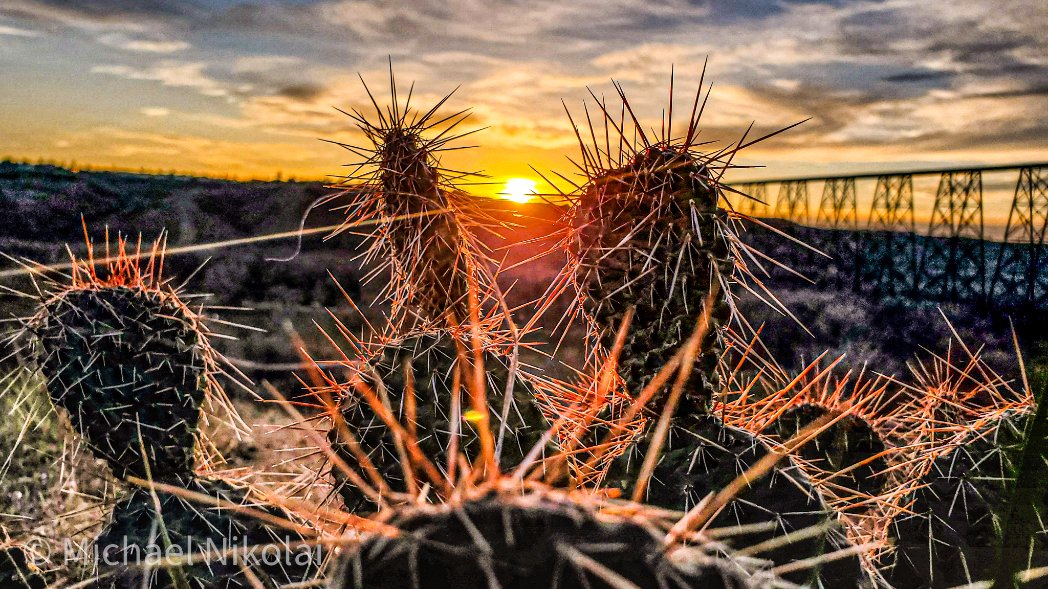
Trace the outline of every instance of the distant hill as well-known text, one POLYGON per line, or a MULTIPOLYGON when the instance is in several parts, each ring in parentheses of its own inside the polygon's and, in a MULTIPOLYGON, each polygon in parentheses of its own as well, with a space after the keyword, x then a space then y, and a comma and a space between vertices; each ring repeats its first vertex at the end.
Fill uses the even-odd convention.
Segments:
MULTIPOLYGON (((316 182, 238 182, 201 178, 101 172, 74 172, 55 167, 0 163, 0 252, 44 262, 66 260, 65 243, 76 251, 83 244, 82 216, 96 242, 101 242, 104 228, 127 235, 143 234, 147 240, 166 230, 170 247, 204 243, 296 230, 308 205, 333 191, 316 182)), ((239 332, 242 341, 222 344, 227 354, 259 363, 285 364, 299 361, 282 326, 293 325, 312 349, 325 353, 328 346, 312 323, 333 327, 322 308, 331 306, 346 324, 362 329, 363 323, 343 300, 339 289, 328 276, 329 269, 363 309, 374 299, 382 284, 360 284, 364 274, 353 254, 362 241, 350 231, 328 241, 317 235, 305 237, 301 253, 292 262, 272 262, 265 258, 288 256, 295 248, 295 239, 269 241, 169 258, 170 275, 186 277, 207 260, 190 284, 191 291, 213 293, 212 304, 250 306, 252 312, 223 312, 224 319, 276 328, 269 334, 239 332)), ((738 305, 756 324, 767 323, 764 338, 784 366, 794 366, 826 349, 849 353, 847 364, 856 367, 869 360, 872 369, 897 373, 905 370, 905 362, 920 346, 939 347, 950 334, 936 304, 903 299, 881 300, 828 287, 825 281, 839 271, 835 261, 805 253, 796 245, 765 230, 750 228, 744 238, 766 253, 793 264, 799 272, 818 279, 814 286, 786 272, 775 271, 766 279, 816 336, 809 336, 791 320, 770 311, 753 297, 742 293, 738 305)), ((478 198, 481 208, 503 224, 497 231, 482 235, 494 259, 506 261, 500 281, 514 306, 539 298, 565 263, 564 253, 556 250, 561 209, 545 203, 522 204, 478 198)), ((962 335, 1006 357, 1010 347, 1007 319, 1003 314, 964 305, 944 306, 962 335)), ((776 221, 779 226, 805 240, 821 243, 827 232, 776 221)), ((333 225, 343 220, 338 212, 315 210, 307 220, 310 227, 333 225)), ((0 299, 4 316, 25 314, 25 303, 13 296, 0 299)), ((569 303, 564 297, 550 314, 547 328, 552 328, 559 310, 569 303)), ((372 321, 382 321, 383 306, 366 310, 372 321)), ((26 279, 2 283, 23 290, 32 287, 26 279)), ((567 339, 566 346, 579 346, 581 333, 567 339)), ((274 376, 263 371, 255 376, 274 376)))

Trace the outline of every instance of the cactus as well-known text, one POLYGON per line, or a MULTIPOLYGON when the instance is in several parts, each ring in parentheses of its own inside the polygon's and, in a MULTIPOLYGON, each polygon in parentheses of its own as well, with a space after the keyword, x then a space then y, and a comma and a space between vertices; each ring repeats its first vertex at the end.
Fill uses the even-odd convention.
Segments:
MULTIPOLYGON (((437 153, 456 136, 447 133, 464 120, 463 112, 436 121, 436 111, 450 96, 422 115, 398 104, 395 81, 391 73, 392 106, 378 111, 376 124, 357 111, 352 116, 372 146, 353 150, 371 154, 362 172, 347 179, 347 226, 368 220, 379 221, 367 257, 391 264, 392 278, 388 289, 393 301, 393 322, 375 345, 365 345, 360 365, 350 371, 384 395, 391 409, 400 416, 409 404, 418 408, 409 426, 417 430, 422 450, 431 456, 443 453, 445 440, 437 433, 456 429, 465 435, 455 442, 471 459, 476 457, 478 441, 470 423, 454 418, 453 409, 460 406, 460 416, 469 412, 469 399, 455 391, 455 381, 467 386, 473 380, 473 370, 459 361, 463 357, 474 363, 472 342, 482 340, 480 353, 491 393, 491 405, 499 410, 500 456, 507 465, 520 460, 536 441, 546 425, 534 402, 529 384, 519 376, 517 362, 506 362, 505 350, 516 349, 520 334, 509 335, 498 332, 505 315, 491 308, 493 281, 485 251, 473 232, 489 220, 470 202, 474 198, 457 189, 438 161, 437 153), (409 364, 421 370, 410 400, 404 371, 409 364), (447 128, 428 139, 424 136, 449 119, 447 128), (416 312, 419 321, 404 321, 408 312, 416 312), (479 339, 468 335, 473 328, 479 332, 479 339), (507 385, 512 386, 512 396, 506 398, 507 385)), ((376 408, 332 380, 337 424, 344 421, 348 428, 332 427, 329 440, 346 464, 359 465, 358 457, 349 449, 347 435, 359 436, 375 450, 369 461, 399 488, 404 482, 396 479, 403 459, 393 434, 376 413, 376 408)), ((331 469, 348 508, 354 511, 372 504, 359 490, 345 483, 337 469, 331 469)), ((441 465, 454 471, 457 464, 441 465)))
MULTIPOLYGON (((719 510, 698 505, 681 519, 678 513, 637 503, 606 500, 615 490, 598 487, 566 491, 548 487, 563 475, 567 449, 558 449, 508 474, 486 471, 480 481, 475 473, 458 477, 438 468, 432 487, 421 488, 427 476, 424 461, 443 458, 429 454, 404 463, 405 472, 421 482, 403 496, 390 498, 385 509, 373 516, 371 525, 357 527, 366 532, 362 542, 346 553, 329 581, 331 589, 396 586, 425 588, 548 587, 771 587, 781 583, 768 569, 767 554, 772 546, 754 547, 755 557, 737 557, 729 546, 748 546, 752 530, 739 530, 734 520, 738 505, 731 503, 731 517, 709 521, 719 510), (706 539, 711 537, 722 539, 714 544, 706 539)), ((694 480, 729 498, 744 487, 737 479, 710 481, 699 475, 694 480)), ((822 564, 815 559, 798 563, 791 575, 806 578, 805 572, 822 564)), ((842 586, 856 586, 860 574, 853 570, 842 586)), ((404 444, 418 443, 406 422, 404 444)), ((680 465, 680 456, 668 456, 664 462, 680 465)), ((778 493, 790 488, 788 482, 775 485, 778 493)), ((782 538, 780 543, 789 546, 797 540, 782 538)), ((731 448, 732 464, 738 450, 731 448)), ((484 435, 483 426, 478 423, 478 434, 484 435)), ((605 425, 614 430, 619 421, 605 425)), ((364 443, 363 452, 374 455, 364 443)), ((633 423, 627 414, 621 419, 633 423)))
MULTIPOLYGON (((439 469, 456 468, 438 459, 446 455, 450 438, 447 434, 457 428, 461 435, 455 441, 470 460, 476 459, 481 446, 467 388, 473 379, 472 356, 462 354, 471 345, 468 337, 450 330, 428 331, 399 337, 368 347, 360 365, 350 369, 368 385, 384 394, 390 409, 417 433, 419 447, 426 456, 438 461, 439 469), (406 375, 409 369, 414 374, 409 388, 406 375), (457 410, 459 417, 456 424, 453 416, 457 410), (455 390, 455 382, 460 383, 460 390, 455 390)), ((504 354, 495 345, 487 345, 482 352, 488 403, 498 411, 491 425, 499 441, 496 450, 502 465, 516 464, 540 439, 545 423, 534 402, 529 382, 511 371, 504 354), (510 406, 503 403, 509 378, 514 379, 510 406)), ((338 409, 347 428, 332 427, 328 433, 332 447, 347 464, 360 467, 358 460, 343 437, 351 434, 368 452, 368 458, 396 490, 404 490, 402 455, 388 425, 378 417, 374 407, 353 390, 347 391, 337 385, 333 392, 341 399, 338 409)), ((351 512, 372 507, 373 503, 354 486, 345 481, 337 469, 331 469, 346 506, 351 512)))
MULTIPOLYGON (((218 480, 195 478, 199 425, 206 402, 228 402, 215 378, 221 357, 210 346, 203 316, 182 302, 183 295, 162 278, 163 242, 156 241, 143 266, 141 251, 129 252, 126 240, 118 237, 116 257, 108 261, 101 275, 96 269, 90 240, 87 260, 74 259, 71 284, 52 287, 42 299, 39 311, 25 324, 34 337, 49 394, 56 405, 64 408, 92 451, 108 462, 116 476, 136 484, 165 485, 179 492, 136 489, 114 507, 109 524, 95 540, 105 574, 99 579, 100 587, 186 588, 213 589, 254 586, 237 565, 223 566, 207 563, 184 567, 167 563, 145 568, 124 566, 125 548, 129 559, 161 554, 172 556, 170 549, 204 549, 209 542, 220 547, 275 543, 282 550, 302 535, 278 535, 276 530, 237 513, 237 508, 247 505, 249 495, 218 480), (226 503, 219 506, 200 506, 182 498, 186 493, 217 497, 226 503)), ((307 568, 258 572, 264 576, 280 572, 279 582, 302 581, 307 568)), ((268 514, 287 518, 280 510, 269 507, 268 514)))
POLYGON ((708 160, 692 152, 692 145, 662 141, 649 145, 644 143, 624 166, 597 171, 570 208, 565 221, 572 227, 569 240, 577 281, 584 296, 582 305, 601 346, 609 350, 627 309, 635 308, 634 320, 624 342, 619 369, 629 391, 640 391, 660 367, 666 364, 688 338, 704 305, 710 304, 710 325, 701 347, 685 399, 695 409, 682 412, 704 411, 720 383, 716 368, 724 345, 720 328, 730 315, 724 285, 734 270, 724 230, 727 214, 716 205, 719 194, 708 160))
MULTIPOLYGON (((884 563, 884 577, 898 586, 948 587, 987 579, 995 575, 1004 517, 1012 501, 1016 467, 1013 462, 1025 441, 1036 405, 1030 389, 1016 390, 988 366, 979 355, 960 342, 961 355, 950 349, 946 354, 933 357, 930 362, 919 358, 911 368, 918 393, 910 409, 914 419, 896 432, 901 436, 908 434, 925 448, 926 466, 917 476, 921 486, 913 493, 909 513, 896 517, 891 531, 896 543, 896 554, 884 563)), ((1043 533, 1032 535, 1025 558, 1030 568, 1048 566, 1048 544, 1043 533)), ((1027 522, 1031 526, 1043 528, 1043 522, 1027 522)), ((1008 537, 1010 543, 1026 541, 1008 537)))
POLYGON ((310 551, 293 551, 289 546, 303 540, 301 533, 263 522, 258 513, 294 524, 286 512, 274 506, 261 504, 245 491, 218 479, 193 478, 182 482, 177 493, 158 490, 155 499, 151 490, 141 488, 133 490, 115 506, 109 523, 96 539, 96 553, 108 575, 99 589, 121 589, 125 587, 148 587, 152 589, 181 589, 176 579, 181 577, 194 589, 223 589, 255 587, 242 567, 249 569, 252 575, 265 580, 268 587, 303 581, 316 573, 320 563, 310 551), (184 563, 151 568, 143 565, 146 556, 159 554, 179 556, 184 563), (198 497, 188 496, 187 491, 211 498, 220 506, 203 503, 198 497), (239 513, 244 509, 252 509, 257 513, 239 513))
MULTIPOLYGON (((729 286, 746 270, 735 261, 740 245, 731 227, 729 213, 718 205, 723 189, 718 179, 729 166, 720 153, 702 154, 696 148, 700 112, 693 108, 684 139, 674 139, 671 113, 659 139, 649 139, 620 86, 615 85, 623 105, 623 116, 617 120, 601 102, 606 134, 592 134, 618 137, 618 158, 611 155, 611 141, 580 142, 587 182, 573 197, 563 220, 569 229, 565 244, 570 256, 566 279, 576 285, 582 313, 588 324, 591 363, 599 363, 615 345, 618 328, 632 308, 633 318, 623 337, 617 368, 627 392, 638 395, 662 367, 670 363, 692 334, 699 338, 683 395, 673 411, 665 449, 655 467, 644 499, 657 506, 685 510, 759 461, 770 449, 746 431, 730 428, 709 413, 710 404, 722 386, 719 364, 724 348, 725 329, 732 316, 729 286), (628 111, 638 140, 627 139, 623 122, 628 111)), ((745 490, 716 520, 715 525, 777 522, 772 528, 746 538, 758 542, 826 521, 829 512, 804 477, 798 477, 791 466, 775 468, 774 474, 745 490)), ((651 426, 612 467, 608 481, 633 493, 652 434, 651 426)), ((804 542, 792 543, 769 556, 779 563, 817 556, 848 544, 837 532, 804 542)), ((829 564, 822 579, 853 583, 863 575, 854 558, 829 564)), ((655 395, 649 406, 657 411, 668 397, 655 395)), ((820 574, 803 571, 801 581, 820 574)))
MULTIPOLYGON (((1008 505, 1014 480, 1013 454, 1022 443, 1030 413, 1012 413, 1002 417, 995 427, 974 439, 969 439, 937 458, 933 466, 921 480, 923 487, 917 491, 910 515, 897 517, 893 530, 896 541, 896 555, 886 564, 885 577, 896 586, 950 587, 990 578, 994 572, 1002 522, 1001 517, 1008 505)), ((1048 542, 1043 534, 1036 534, 1027 549, 1029 569, 1048 566, 1048 542)))
MULTIPOLYGON (((807 538, 785 543, 759 555, 781 565, 847 550, 852 546, 848 538, 832 524, 833 515, 802 471, 787 463, 774 468, 769 475, 746 486, 710 524, 714 528, 763 524, 772 526, 741 533, 731 540, 739 545, 757 544, 816 526, 823 526, 823 532, 807 538)), ((673 427, 667 445, 655 467, 644 501, 655 506, 677 510, 686 510, 727 485, 767 456, 772 449, 749 432, 726 426, 716 417, 706 416, 689 420, 687 427, 673 427)), ((842 558, 828 559, 821 565, 782 575, 785 580, 797 583, 821 583, 825 586, 869 586, 870 580, 854 553, 842 558)), ((617 462, 609 478, 616 480, 626 493, 632 493, 646 446, 639 444, 617 462)))
POLYGON ((672 555, 666 553, 662 534, 650 523, 645 525, 643 515, 629 517, 599 514, 592 507, 550 491, 529 491, 522 495, 519 489, 492 491, 456 504, 401 509, 388 523, 400 532, 393 538, 374 536, 345 556, 329 587, 333 589, 408 586, 420 589, 466 589, 552 587, 571 589, 614 587, 663 588, 719 587, 771 587, 776 579, 771 573, 707 547, 678 548, 672 555))
POLYGON ((86 260, 75 260, 71 284, 55 287, 42 298, 39 310, 27 323, 33 335, 50 396, 57 407, 63 407, 92 450, 107 461, 117 477, 144 476, 148 459, 158 480, 176 479, 191 474, 202 404, 208 396, 221 390, 215 381, 218 357, 208 342, 208 331, 201 316, 183 302, 179 293, 160 277, 163 261, 158 241, 144 268, 137 256, 128 256, 126 240, 118 239, 119 256, 102 273, 96 272, 92 252, 86 260))
POLYGON ((437 110, 451 97, 446 97, 426 113, 420 114, 410 109, 410 95, 403 107, 398 103, 395 80, 391 70, 392 104, 384 111, 379 108, 369 89, 365 88, 376 107, 377 123, 356 110, 350 115, 370 142, 370 146, 347 146, 355 153, 366 155, 366 161, 356 164, 356 172, 344 179, 345 190, 327 199, 349 200, 344 206, 347 221, 336 233, 358 224, 375 224, 366 258, 382 267, 389 265, 391 276, 384 293, 391 300, 397 328, 413 312, 422 321, 442 327, 466 322, 470 317, 468 295, 471 280, 477 280, 478 296, 485 297, 493 281, 486 267, 488 260, 483 247, 474 234, 476 227, 484 224, 483 216, 471 202, 471 197, 455 187, 453 180, 469 174, 449 172, 440 166, 439 153, 450 142, 464 135, 449 133, 469 116, 463 111, 447 117, 436 117, 437 110))

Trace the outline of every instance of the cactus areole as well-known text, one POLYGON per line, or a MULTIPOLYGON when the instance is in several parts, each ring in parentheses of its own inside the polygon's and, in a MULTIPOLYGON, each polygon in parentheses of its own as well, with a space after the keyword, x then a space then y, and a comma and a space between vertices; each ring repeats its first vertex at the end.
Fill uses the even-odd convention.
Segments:
POLYGON ((196 320, 171 291, 131 286, 94 287, 64 289, 44 304, 35 326, 42 354, 42 369, 48 380, 48 392, 57 406, 63 407, 90 447, 109 463, 117 476, 133 475, 146 478, 146 458, 149 462, 153 478, 162 480, 192 473, 194 448, 202 400, 206 396, 209 361, 196 320))
POLYGON ((617 329, 629 306, 637 308, 624 344, 619 369, 630 391, 637 393, 676 352, 691 335, 707 301, 711 300, 710 324, 701 344, 687 392, 687 405, 679 414, 705 411, 713 394, 720 388, 716 368, 723 346, 720 328, 730 315, 722 283, 732 274, 733 262, 722 228, 727 214, 717 206, 718 192, 704 162, 688 150, 661 143, 638 152, 624 167, 608 170, 592 179, 583 191, 573 210, 573 253, 578 263, 577 278, 585 295, 584 307, 596 327, 602 348, 610 349, 617 329))

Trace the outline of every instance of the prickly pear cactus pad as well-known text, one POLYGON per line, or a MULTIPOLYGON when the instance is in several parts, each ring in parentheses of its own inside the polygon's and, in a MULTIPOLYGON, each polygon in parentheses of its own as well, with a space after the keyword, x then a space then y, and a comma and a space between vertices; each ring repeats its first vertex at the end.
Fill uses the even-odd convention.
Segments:
POLYGON ((364 146, 345 146, 365 159, 354 163, 354 171, 339 184, 346 190, 330 197, 346 214, 346 223, 336 233, 360 225, 373 225, 365 261, 375 264, 371 277, 381 276, 385 268, 389 271, 383 293, 392 306, 392 316, 397 323, 435 322, 438 327, 464 322, 471 316, 467 294, 474 279, 480 299, 488 295, 493 282, 488 266, 490 262, 485 247, 474 234, 491 220, 473 203, 474 199, 455 186, 455 182, 472 175, 443 168, 438 157, 449 143, 471 132, 452 131, 469 115, 464 111, 447 116, 437 114, 450 95, 425 113, 411 109, 410 94, 404 105, 398 102, 396 83, 391 74, 391 104, 383 110, 371 96, 377 110, 373 119, 356 110, 348 113, 369 142, 364 146))
POLYGON ((1037 408, 1032 391, 1024 384, 1020 387, 998 376, 972 347, 959 342, 945 353, 926 359, 918 357, 911 367, 916 397, 908 410, 913 415, 893 435, 910 440, 913 446, 922 448, 926 465, 913 477, 920 483, 911 496, 911 506, 895 517, 889 530, 896 552, 882 562, 885 577, 896 586, 953 587, 994 577, 1001 542, 1020 543, 1026 569, 1048 566, 1048 549, 1043 519, 1023 523, 1032 529, 1029 544, 1021 537, 1006 537, 1005 521, 1018 484, 1016 459, 1020 458, 1037 408))
POLYGON ((101 289, 71 290, 48 302, 38 325, 43 361, 42 365, 54 403, 67 411, 71 420, 96 452, 106 459, 120 478, 127 473, 145 476, 144 461, 148 459, 159 477, 192 472, 195 440, 205 388, 205 364, 199 353, 200 335, 184 317, 179 318, 181 308, 157 293, 120 286, 101 289))
POLYGON ((186 305, 179 293, 160 277, 163 259, 159 242, 145 257, 139 252, 128 252, 126 240, 119 239, 117 256, 98 269, 91 252, 86 259, 75 260, 70 283, 53 283, 41 300, 38 312, 26 322, 52 401, 67 412, 73 424, 91 449, 108 462, 117 476, 147 477, 146 461, 158 481, 192 473, 201 409, 210 395, 222 396, 215 378, 218 371, 217 355, 208 344, 208 331, 199 312, 186 305))
MULTIPOLYGON (((462 352, 469 349, 470 337, 451 330, 435 330, 398 337, 372 347, 359 374, 376 391, 391 410, 413 433, 423 454, 438 461, 439 469, 457 468, 440 460, 447 455, 453 432, 456 447, 471 460, 476 458, 480 444, 476 429, 479 425, 472 409, 467 389, 473 376, 472 354, 462 352)), ((498 464, 511 469, 538 442, 546 428, 546 422, 535 404, 530 381, 510 372, 509 357, 499 352, 499 346, 489 343, 483 351, 483 368, 487 402, 492 411, 491 428, 495 433, 498 464), (506 394, 511 376, 513 381, 508 404, 506 394)), ((344 436, 352 435, 394 490, 405 491, 403 456, 391 428, 377 414, 374 407, 353 388, 341 386, 336 394, 341 395, 340 409, 346 428, 332 427, 329 433, 333 448, 349 465, 360 467, 358 457, 348 447, 344 436)), ((353 511, 373 505, 356 487, 345 481, 339 480, 339 487, 347 508, 353 511)), ((341 479, 338 469, 332 469, 333 476, 341 479)))
POLYGON ((687 146, 660 143, 643 148, 623 166, 605 171, 586 186, 570 212, 574 236, 572 252, 577 259, 577 279, 585 296, 583 304, 604 349, 610 348, 627 309, 635 307, 634 320, 624 343, 619 369, 630 391, 639 391, 662 365, 667 363, 693 331, 696 320, 707 302, 711 305, 710 326, 701 345, 687 399, 696 406, 704 408, 720 385, 716 370, 723 347, 720 327, 729 317, 724 285, 733 273, 733 263, 723 229, 727 215, 717 207, 718 191, 704 160, 692 154, 687 146))
MULTIPOLYGON (((834 514, 801 470, 786 460, 764 477, 745 487, 711 522, 711 528, 742 526, 751 530, 742 532, 727 541, 738 547, 766 542, 775 546, 757 555, 780 565, 811 559, 817 562, 826 555, 851 548, 851 544, 843 532, 833 526, 834 514), (789 534, 821 527, 821 532, 795 541, 774 542, 789 534)), ((687 511, 726 486, 768 455, 772 449, 748 432, 726 426, 712 415, 689 420, 687 427, 672 427, 667 445, 655 467, 644 501, 658 507, 687 511)), ((853 552, 842 558, 827 558, 824 563, 782 575, 785 579, 797 583, 822 583, 826 586, 867 586, 869 579, 853 552)), ((609 480, 618 483, 627 495, 633 492, 647 446, 643 437, 633 450, 621 457, 613 467, 609 480)))
POLYGON ((114 507, 110 522, 94 542, 100 571, 106 575, 99 588, 147 587, 151 589, 180 589, 175 579, 181 577, 194 589, 255 588, 254 580, 261 579, 264 587, 277 587, 310 579, 317 574, 321 561, 316 548, 302 545, 304 537, 289 514, 277 507, 260 503, 246 491, 217 479, 192 478, 178 484, 178 493, 162 490, 134 489, 114 507), (164 567, 146 560, 147 556, 164 557, 182 566, 164 567), (287 524, 283 527, 264 520, 257 513, 287 524))
POLYGON ((714 406, 714 412, 730 425, 746 431, 774 446, 795 435, 803 428, 821 418, 828 421, 811 440, 790 452, 790 457, 832 509, 853 544, 867 547, 862 555, 868 570, 876 570, 875 561, 890 549, 888 529, 893 518, 906 510, 911 495, 929 459, 923 451, 928 444, 894 434, 898 430, 919 431, 909 408, 914 397, 907 387, 883 377, 870 378, 849 373, 839 377, 833 374, 834 363, 823 367, 817 359, 795 376, 774 373, 758 385, 732 382, 714 406))
MULTIPOLYGON (((1013 455, 1023 441, 1023 433, 1031 414, 1022 413, 1005 416, 994 428, 976 439, 970 439, 938 457, 921 482, 925 485, 918 490, 909 514, 896 518, 892 531, 897 551, 886 564, 886 579, 899 586, 953 587, 993 576, 1004 513, 1015 481, 1013 455)), ((1043 531, 1033 538, 1028 548, 1028 569, 1048 566, 1048 538, 1043 531)))
POLYGON ((405 508, 387 521, 396 537, 379 536, 369 539, 345 557, 331 581, 330 589, 355 589, 375 587, 429 589, 486 589, 497 586, 506 589, 553 587, 568 589, 630 587, 646 589, 774 587, 775 577, 755 563, 695 546, 668 551, 662 542, 666 533, 644 520, 643 506, 636 506, 634 518, 599 513, 590 507, 554 492, 524 492, 513 490, 485 494, 454 504, 405 508))

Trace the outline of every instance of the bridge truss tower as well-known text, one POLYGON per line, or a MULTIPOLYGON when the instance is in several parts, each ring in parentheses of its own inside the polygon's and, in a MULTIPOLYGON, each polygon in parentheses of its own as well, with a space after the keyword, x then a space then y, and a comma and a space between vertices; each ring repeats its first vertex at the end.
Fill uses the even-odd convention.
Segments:
POLYGON ((1002 302, 1043 307, 1048 303, 1048 268, 1042 268, 1048 261, 1048 255, 1044 251, 1046 227, 1048 223, 1048 167, 1023 167, 1020 172, 1004 238, 994 273, 990 294, 993 298, 1010 299, 1002 302))
POLYGON ((737 212, 744 214, 751 217, 767 217, 771 209, 767 195, 767 185, 764 183, 752 183, 742 185, 737 189, 750 197, 738 195, 736 199, 738 201, 737 212))
POLYGON ((802 224, 808 221, 808 188, 807 181, 781 181, 775 207, 775 216, 802 224))
POLYGON ((986 255, 984 238, 983 191, 981 171, 952 171, 941 174, 928 231, 928 240, 922 240, 924 247, 921 256, 921 294, 933 300, 961 301, 983 301, 986 291, 986 255))
POLYGON ((855 230, 857 223, 857 212, 855 178, 850 178, 827 179, 824 184, 823 191, 816 219, 816 224, 831 229, 840 229, 855 230))
POLYGON ((831 257, 824 262, 825 271, 814 277, 808 276, 820 285, 830 285, 839 289, 847 288, 858 289, 860 284, 860 265, 856 264, 861 239, 857 231, 857 208, 855 178, 833 178, 824 180, 823 189, 814 225, 831 230, 822 233, 821 243, 812 244, 831 257))
POLYGON ((907 295, 915 293, 917 281, 917 263, 912 174, 882 175, 878 177, 868 223, 865 247, 859 248, 857 266, 864 269, 866 287, 883 296, 907 295))

